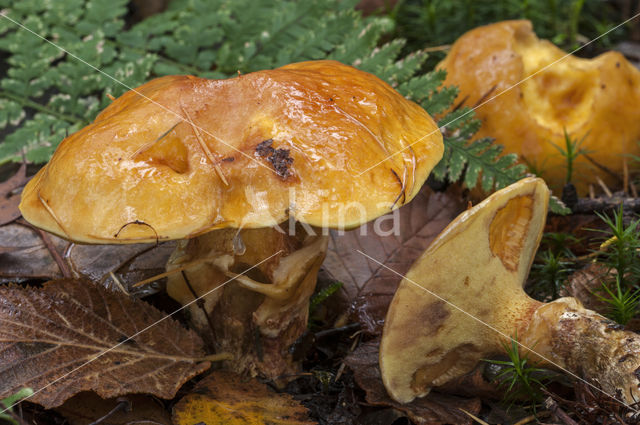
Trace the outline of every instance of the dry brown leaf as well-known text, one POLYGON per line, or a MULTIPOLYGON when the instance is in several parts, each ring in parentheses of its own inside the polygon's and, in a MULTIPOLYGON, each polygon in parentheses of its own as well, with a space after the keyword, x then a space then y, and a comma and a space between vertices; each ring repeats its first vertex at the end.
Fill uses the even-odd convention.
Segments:
MULTIPOLYGON (((80 277, 85 277, 93 281, 102 281, 108 287, 112 286, 113 280, 109 275, 110 270, 114 272, 124 287, 131 290, 131 286, 139 281, 164 272, 166 262, 175 247, 175 243, 167 242, 159 245, 149 244, 119 245, 74 245, 69 251, 67 261, 72 271, 80 277)), ((37 232, 33 228, 15 223, 0 226, 0 282, 27 279, 57 279, 62 277, 60 270, 37 232)), ((55 249, 63 256, 70 242, 53 235, 49 235, 55 249)))
POLYGON ((170 414, 164 407, 160 401, 149 396, 139 395, 129 395, 123 398, 130 409, 120 409, 112 414, 108 415, 113 409, 117 407, 121 399, 103 399, 91 392, 82 392, 68 400, 61 406, 55 409, 60 414, 65 417, 70 425, 85 425, 109 415, 99 423, 103 425, 172 425, 170 414))
POLYGON ((585 308, 604 314, 610 310, 610 305, 605 301, 598 297, 598 295, 602 296, 603 287, 602 284, 615 278, 614 272, 608 269, 606 265, 598 263, 590 263, 581 269, 574 272, 567 278, 567 282, 559 291, 559 296, 569 296, 574 297, 580 301, 585 308))
MULTIPOLYGON (((366 331, 377 334, 381 333, 383 321, 389 304, 402 278, 368 259, 356 250, 360 250, 401 274, 406 273, 412 264, 423 252, 444 227, 465 208, 459 189, 453 186, 445 192, 434 192, 425 185, 412 202, 397 211, 399 235, 379 236, 374 229, 375 223, 370 223, 358 229, 340 235, 336 232, 332 232, 327 256, 323 265, 335 279, 343 283, 342 294, 351 305, 356 317, 366 331)), ((383 230, 390 228, 391 220, 385 220, 381 226, 383 230)))
POLYGON ((474 422, 459 409, 462 409, 475 415, 480 412, 481 403, 478 398, 466 398, 444 394, 433 391, 427 396, 406 404, 400 404, 389 397, 383 385, 378 364, 379 340, 377 339, 360 345, 356 350, 345 359, 345 363, 354 371, 354 376, 357 383, 366 393, 366 401, 372 405, 391 406, 403 412, 417 425, 442 425, 447 424, 470 425, 474 422))
MULTIPOLYGON (((15 223, 0 226, 0 244, 6 251, 0 254, 0 276, 4 281, 8 280, 24 278, 33 278, 42 279, 59 278, 62 276, 58 267, 42 240, 34 230, 15 223)), ((64 241, 58 238, 51 236, 61 242, 60 246, 64 241)))
POLYGON ((13 221, 21 216, 18 206, 20 201, 20 194, 16 190, 25 185, 29 179, 26 176, 26 164, 23 163, 14 175, 5 181, 0 183, 0 226, 13 221))
POLYGON ((37 392, 29 400, 48 408, 55 407, 80 391, 91 390, 106 398, 129 393, 148 393, 163 398, 172 398, 183 383, 209 367, 209 363, 200 360, 204 354, 201 339, 193 332, 187 330, 171 318, 161 321, 166 315, 145 302, 129 298, 122 293, 109 291, 100 286, 84 281, 67 279, 47 283, 43 288, 24 288, 14 285, 0 287, 0 399, 24 387, 32 387, 37 392), (126 339, 141 331, 140 335, 126 339))
POLYGON ((180 400, 174 407, 173 420, 175 425, 190 425, 203 423, 207 425, 310 425, 316 423, 309 420, 307 409, 289 395, 275 392, 255 378, 245 379, 234 373, 229 371, 216 370, 201 381, 192 392, 180 400))

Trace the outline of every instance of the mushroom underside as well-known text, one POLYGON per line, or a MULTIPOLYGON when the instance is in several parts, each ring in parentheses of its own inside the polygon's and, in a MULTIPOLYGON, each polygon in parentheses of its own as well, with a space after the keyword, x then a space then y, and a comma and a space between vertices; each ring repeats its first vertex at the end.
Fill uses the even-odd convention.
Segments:
POLYGON ((541 238, 547 213, 549 191, 542 179, 526 178, 498 192, 456 218, 434 241, 403 279, 389 309, 380 348, 380 363, 383 380, 388 392, 395 400, 405 403, 427 394, 433 388, 471 371, 481 359, 504 353, 504 347, 512 338, 518 341, 520 353, 540 366, 559 369, 595 385, 619 401, 632 404, 639 400, 640 339, 635 333, 619 330, 615 323, 584 307, 574 298, 562 298, 549 303, 542 303, 529 297, 523 287, 541 238))

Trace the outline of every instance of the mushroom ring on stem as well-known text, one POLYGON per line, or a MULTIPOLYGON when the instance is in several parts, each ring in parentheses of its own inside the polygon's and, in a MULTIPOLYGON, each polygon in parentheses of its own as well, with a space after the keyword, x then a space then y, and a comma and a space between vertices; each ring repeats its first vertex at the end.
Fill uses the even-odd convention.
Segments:
POLYGON ((211 80, 189 76, 167 76, 150 81, 115 100, 90 125, 62 140, 50 162, 25 186, 20 207, 24 217, 33 224, 65 238, 82 243, 135 243, 182 239, 167 268, 176 271, 168 281, 168 293, 183 304, 210 292, 202 304, 189 306, 195 327, 210 334, 213 347, 231 350, 239 360, 231 365, 238 370, 275 377, 296 371, 288 349, 306 327, 308 304, 327 245, 326 236, 309 230, 313 228, 354 228, 405 204, 414 197, 443 153, 442 135, 431 117, 417 104, 410 102, 377 77, 334 61, 310 61, 222 80, 211 80))
POLYGON ((575 298, 561 298, 549 303, 542 303, 529 297, 522 289, 541 238, 547 213, 549 192, 542 179, 527 178, 499 191, 460 215, 437 237, 426 251, 416 262, 400 284, 388 311, 380 348, 380 363, 383 381, 389 393, 395 400, 404 403, 426 395, 432 387, 439 386, 472 370, 481 359, 504 352, 503 343, 517 335, 520 350, 541 365, 565 370, 574 376, 595 383, 606 393, 630 405, 639 400, 640 338, 637 334, 619 330, 615 323, 584 307, 575 298))

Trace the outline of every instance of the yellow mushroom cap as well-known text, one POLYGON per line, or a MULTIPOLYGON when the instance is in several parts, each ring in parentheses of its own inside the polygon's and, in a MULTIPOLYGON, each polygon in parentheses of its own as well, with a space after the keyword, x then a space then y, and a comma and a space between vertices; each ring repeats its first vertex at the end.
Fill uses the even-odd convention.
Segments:
POLYGON ((581 147, 589 151, 588 155, 580 155, 576 158, 572 180, 582 192, 586 192, 587 184, 596 182, 595 176, 601 177, 605 182, 614 183, 616 174, 621 176, 625 154, 640 154, 640 120, 637 112, 640 107, 640 72, 619 52, 609 51, 590 60, 567 54, 549 41, 538 39, 529 21, 518 20, 501 22, 476 28, 463 35, 454 43, 447 56, 437 67, 447 70, 446 84, 460 87, 457 101, 471 107, 480 104, 475 114, 483 122, 476 138, 492 137, 509 152, 516 153, 554 188, 562 187, 566 174, 566 160, 554 145, 566 150, 564 130, 574 140, 584 139, 581 147))
POLYGON ((390 306, 386 319, 380 349, 380 364, 383 382, 391 397, 404 403, 427 394, 432 387, 440 385, 473 369, 479 360, 500 351, 506 335, 512 336, 519 328, 526 327, 529 319, 540 303, 528 297, 522 287, 530 268, 541 237, 546 217, 549 193, 544 181, 538 178, 526 178, 494 194, 456 218, 432 243, 422 256, 416 261, 399 286, 390 306))
POLYGON ((127 243, 185 238, 223 227, 255 228, 276 225, 289 217, 316 226, 355 227, 412 200, 443 153, 442 137, 433 120, 420 106, 407 100, 377 77, 334 61, 310 61, 222 80, 210 80, 188 76, 171 76, 155 79, 118 98, 91 124, 63 140, 49 163, 25 187, 20 208, 24 217, 33 224, 68 239, 89 243, 127 243))

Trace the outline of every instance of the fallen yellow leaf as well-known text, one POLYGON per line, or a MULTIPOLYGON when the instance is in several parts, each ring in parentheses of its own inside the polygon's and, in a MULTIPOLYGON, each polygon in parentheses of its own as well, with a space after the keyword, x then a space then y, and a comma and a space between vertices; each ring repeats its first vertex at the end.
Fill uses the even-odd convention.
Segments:
POLYGON ((174 408, 173 415, 173 421, 175 425, 190 425, 203 423, 209 425, 306 425, 317 424, 309 419, 307 409, 289 395, 275 392, 256 379, 244 379, 235 373, 227 371, 214 371, 199 383, 192 392, 181 399, 174 408))

